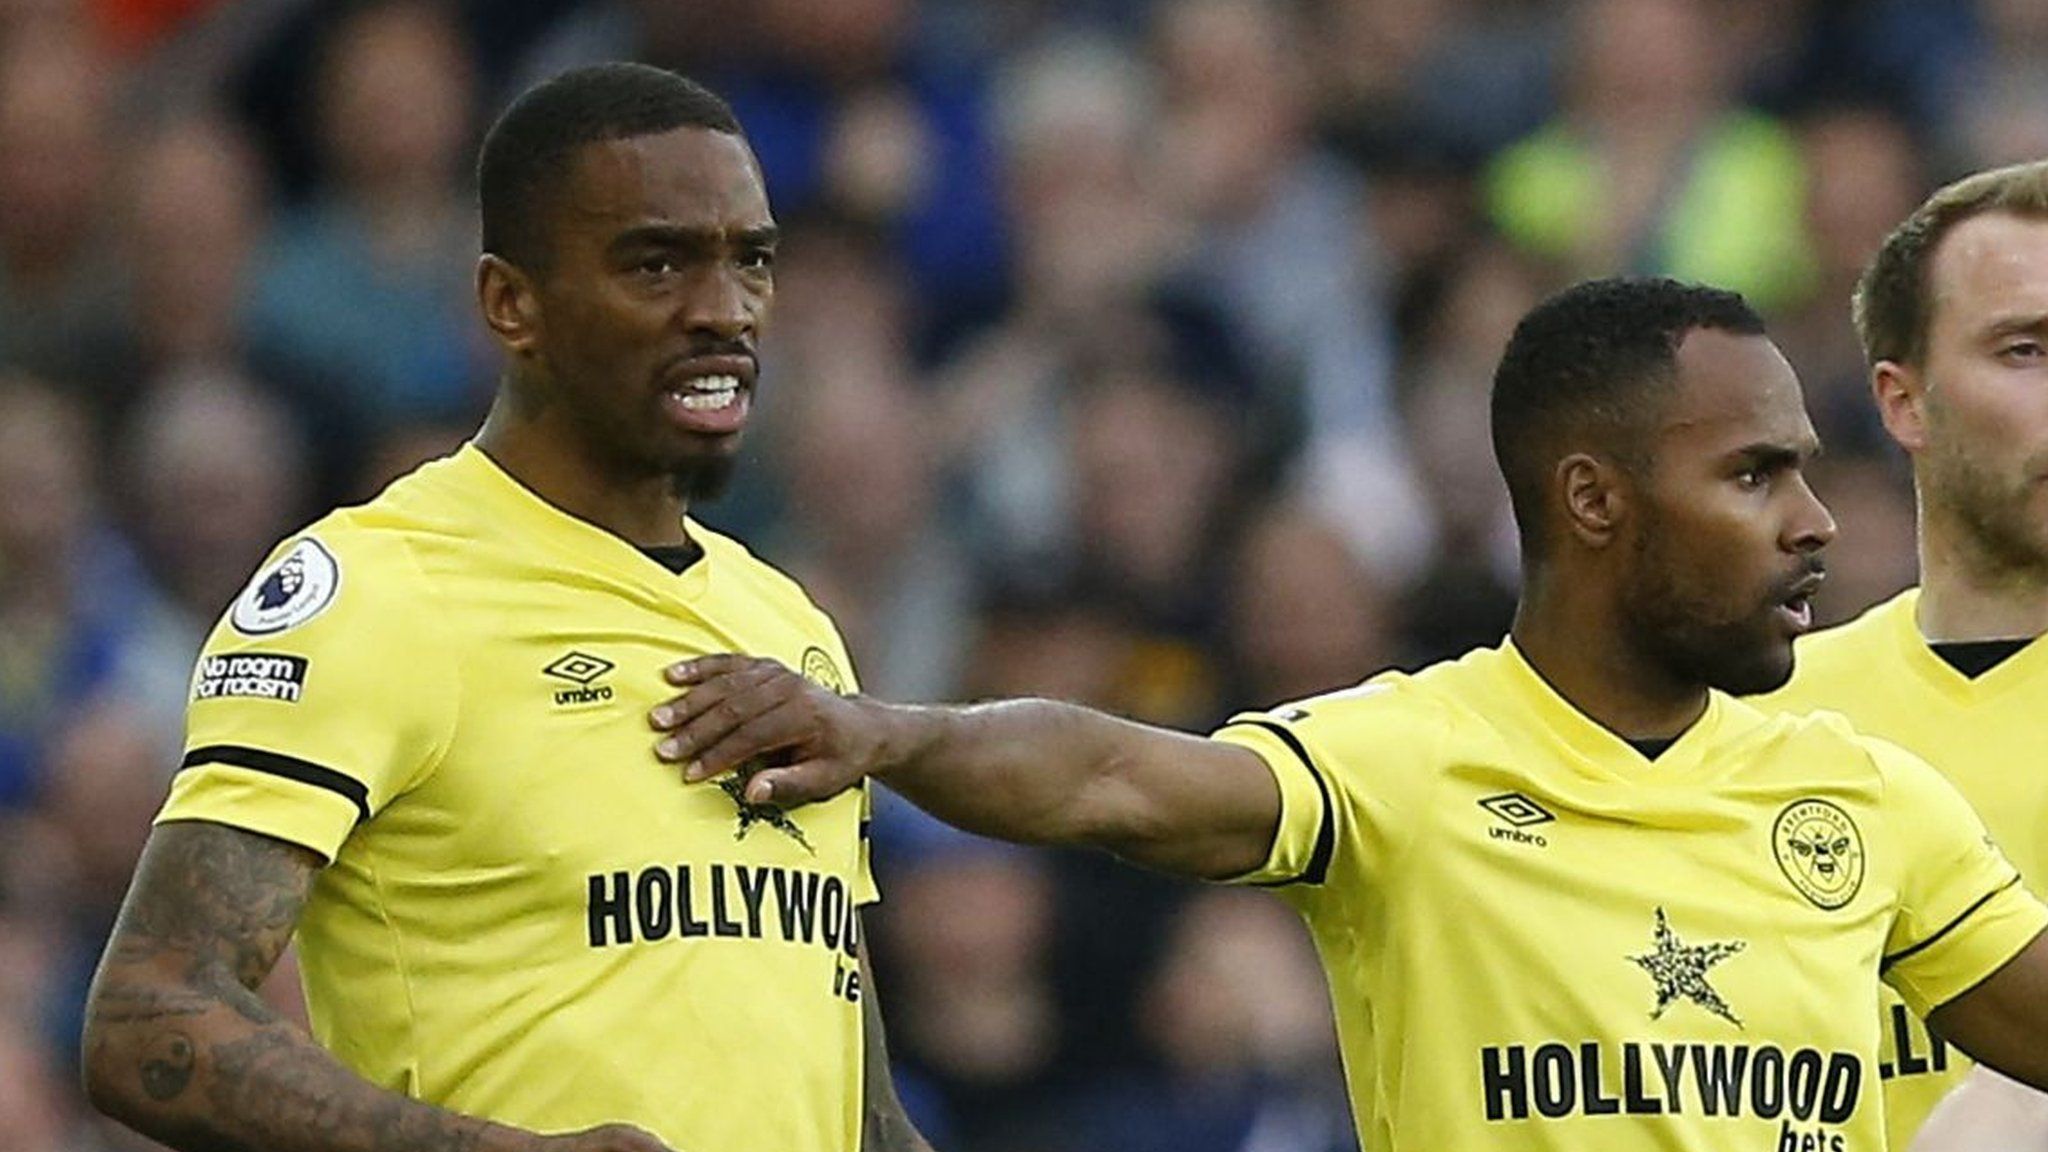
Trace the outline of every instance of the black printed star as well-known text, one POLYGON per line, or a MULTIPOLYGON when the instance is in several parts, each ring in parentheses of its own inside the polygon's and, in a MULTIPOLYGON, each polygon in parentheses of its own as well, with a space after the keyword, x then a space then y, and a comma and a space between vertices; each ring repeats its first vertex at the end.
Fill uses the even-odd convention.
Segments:
POLYGON ((717 781, 718 786, 733 800, 737 808, 738 820, 734 840, 743 840, 757 823, 764 823, 786 834, 811 855, 816 855, 801 827, 782 809, 772 804, 752 804, 744 798, 745 784, 764 766, 757 762, 742 767, 717 781))
POLYGON ((1741 940, 1694 946, 1685 945, 1669 927, 1664 909, 1656 908, 1655 952, 1627 957, 1648 973, 1656 985, 1657 1003, 1651 1015, 1658 1019, 1675 1000, 1688 1000, 1741 1027, 1741 1023, 1730 1007, 1707 982, 1706 975, 1710 968, 1743 950, 1747 943, 1741 940))

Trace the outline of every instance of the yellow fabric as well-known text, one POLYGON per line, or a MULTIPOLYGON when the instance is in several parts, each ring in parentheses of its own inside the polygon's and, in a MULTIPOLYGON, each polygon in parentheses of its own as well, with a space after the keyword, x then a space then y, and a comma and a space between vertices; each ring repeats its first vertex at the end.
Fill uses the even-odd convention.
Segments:
MULTIPOLYGON (((1845 625, 1809 636, 1800 642, 1794 679, 1786 688, 1757 702, 1762 706, 1840 712, 1859 730, 1894 742, 1924 758, 1954 784, 2036 892, 2048 883, 2048 773, 2042 773, 2042 718, 2048 714, 2048 641, 2037 640, 1973 681, 1933 653, 1916 626, 1917 590, 1909 590, 1845 625)), ((1970 1062, 1962 1053, 1937 1040, 1901 998, 1887 990, 1881 1013, 1884 1085, 1893 1148, 1905 1149, 1935 1103, 1962 1077, 1970 1062)))
POLYGON ((1266 713, 1237 717, 1217 735, 1258 751, 1282 783, 1283 817, 1274 855, 1245 881, 1271 884, 1304 914, 1327 971, 1361 1144, 1372 1152, 1502 1149, 1535 1152, 1708 1152, 1734 1148, 1881 1149, 1875 1000, 1880 975, 1932 1003, 1962 992, 2021 950, 2048 921, 1966 808, 1926 766, 1895 748, 1854 735, 1840 719, 1769 715, 1716 693, 1703 717, 1654 762, 1569 706, 1508 646, 1266 713), (1323 822, 1333 826, 1325 879, 1312 882, 1323 822))
POLYGON ((867 859, 865 791, 772 818, 749 819, 716 781, 690 786, 654 756, 646 711, 670 694, 659 670, 687 654, 737 650, 773 656, 842 691, 855 690, 851 666, 835 628, 796 585, 717 533, 689 524, 706 555, 678 576, 618 538, 552 508, 470 447, 395 484, 371 504, 329 515, 276 554, 332 557, 332 576, 269 564, 209 639, 193 687, 187 761, 159 821, 213 820, 296 842, 327 856, 297 937, 314 1028, 319 1040, 371 1081, 445 1106, 550 1133, 624 1120, 691 1152, 853 1152, 859 1146, 863 1053, 855 907, 876 897, 867 859), (249 636, 235 622, 290 620, 322 578, 336 587, 325 608, 281 628, 249 636))

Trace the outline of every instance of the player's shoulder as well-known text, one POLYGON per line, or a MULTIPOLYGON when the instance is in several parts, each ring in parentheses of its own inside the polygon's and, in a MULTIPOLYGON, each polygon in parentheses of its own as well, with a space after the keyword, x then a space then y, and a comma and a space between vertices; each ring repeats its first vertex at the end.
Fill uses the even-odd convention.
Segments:
POLYGON ((260 637, 297 629, 327 617, 347 617, 350 629, 364 627, 373 620, 412 614, 393 611, 408 604, 423 605, 432 597, 414 551, 414 537, 426 526, 423 518, 389 490, 365 504, 336 509, 283 538, 273 547, 226 611, 221 626, 245 637, 260 637))
POLYGON ((1461 667, 1468 658, 1433 665, 1413 673, 1397 669, 1384 671, 1354 685, 1277 705, 1261 713, 1248 713, 1233 721, 1275 724, 1300 731, 1331 745, 1364 743, 1390 748, 1411 738, 1456 727, 1461 683, 1472 671, 1461 667))
POLYGON ((1803 774, 1835 777, 1843 781, 1883 781, 1897 772, 1935 771, 1915 754, 1890 741, 1860 730, 1845 714, 1824 708, 1793 712, 1751 700, 1722 697, 1722 705, 1730 715, 1724 726, 1730 741, 1775 749, 1783 759, 1798 764, 1803 774))

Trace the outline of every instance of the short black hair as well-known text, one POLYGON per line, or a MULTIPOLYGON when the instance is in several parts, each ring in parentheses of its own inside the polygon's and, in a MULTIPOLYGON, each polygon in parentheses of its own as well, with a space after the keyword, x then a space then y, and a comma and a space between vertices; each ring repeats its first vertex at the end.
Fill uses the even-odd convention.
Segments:
POLYGON ((1590 430, 1603 446, 1634 468, 1648 465, 1645 431, 1675 377, 1677 352, 1687 335, 1702 328, 1755 337, 1765 334, 1764 321, 1739 293, 1664 278, 1620 277, 1581 282, 1541 302, 1518 323, 1495 373, 1491 398, 1491 431, 1496 459, 1507 484, 1526 565, 1544 558, 1544 505, 1547 480, 1570 434, 1590 430))
POLYGON ((589 144, 663 133, 683 127, 698 127, 742 137, 740 123, 727 102, 704 86, 679 74, 638 63, 609 63, 569 70, 531 88, 515 100, 490 128, 481 146, 477 180, 483 251, 532 270, 544 269, 548 255, 544 229, 536 224, 570 172, 572 153, 589 144))

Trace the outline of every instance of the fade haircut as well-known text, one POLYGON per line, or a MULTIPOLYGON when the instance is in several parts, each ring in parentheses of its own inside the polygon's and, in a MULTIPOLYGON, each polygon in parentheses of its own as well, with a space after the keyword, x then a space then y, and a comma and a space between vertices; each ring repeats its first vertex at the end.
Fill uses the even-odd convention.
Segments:
POLYGON ((1589 441, 1634 470, 1649 465, 1648 432, 1676 376, 1676 355, 1687 334, 1703 328, 1759 337, 1765 332, 1763 320, 1738 293, 1668 279, 1631 277, 1585 281, 1545 300, 1519 321, 1495 373, 1491 398, 1491 431, 1496 459, 1507 484, 1526 566, 1546 559, 1545 505, 1550 476, 1559 458, 1589 441))
POLYGON ((1917 366, 1924 360, 1934 298, 1929 282, 1929 266, 1942 240, 1959 224, 1978 215, 1999 212, 2048 220, 2048 161, 2038 161, 1981 172, 1940 188, 1890 233, 1859 280, 1852 299, 1852 317, 1869 364, 1885 361, 1917 366))
POLYGON ((575 152, 586 145, 698 127, 740 137, 744 134, 729 104, 705 87, 676 73, 638 63, 609 63, 567 71, 526 91, 489 128, 481 148, 477 179, 483 250, 531 271, 545 271, 551 253, 545 222, 552 204, 569 176, 575 152))

